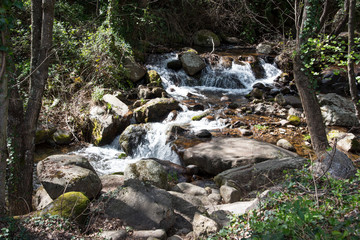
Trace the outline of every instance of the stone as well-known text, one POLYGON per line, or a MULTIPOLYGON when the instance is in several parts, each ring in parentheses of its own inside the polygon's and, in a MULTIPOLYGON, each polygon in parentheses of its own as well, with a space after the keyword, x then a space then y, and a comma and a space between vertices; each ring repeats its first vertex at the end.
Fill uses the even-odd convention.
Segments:
POLYGON ((133 124, 129 126, 122 132, 122 133, 119 138, 119 143, 122 149, 126 154, 130 156, 134 154, 134 149, 142 142, 143 138, 143 137, 149 129, 148 125, 146 124, 133 124))
POLYGON ((155 186, 164 189, 168 189, 167 173, 161 164, 151 159, 144 159, 146 160, 141 160, 127 165, 124 172, 124 176, 125 180, 132 179, 138 179, 144 182, 149 183, 155 186))
POLYGON ((92 199, 96 197, 102 188, 101 181, 97 174, 87 159, 84 157, 76 155, 54 155, 46 158, 38 163, 37 168, 37 173, 39 180, 44 187, 44 188, 52 199, 56 199, 62 194, 66 192, 76 191, 77 192, 83 192, 88 198, 92 199))
POLYGON ((216 34, 209 30, 204 30, 204 29, 196 32, 193 37, 194 43, 194 44, 198 46, 209 47, 218 47, 220 44, 220 40, 218 36, 216 34))
POLYGON ((43 209, 45 207, 54 200, 51 198, 43 187, 44 186, 40 186, 36 191, 35 195, 33 197, 33 201, 34 209, 39 210, 43 209))
POLYGON ((305 116, 301 109, 291 107, 288 111, 288 115, 292 115, 296 116, 300 118, 305 117, 305 116))
POLYGON ((302 104, 299 96, 291 95, 284 95, 285 104, 288 105, 289 105, 295 108, 302 108, 302 104))
POLYGON ((150 86, 156 86, 161 87, 161 85, 162 81, 160 76, 159 73, 154 70, 150 70, 148 71, 147 72, 147 78, 148 82, 152 85, 150 86))
POLYGON ((66 192, 57 198, 43 209, 40 213, 40 215, 47 215, 47 214, 60 216, 66 218, 73 220, 81 224, 85 223, 86 218, 87 216, 86 211, 90 203, 90 201, 83 193, 79 192, 66 192))
POLYGON ((279 139, 276 144, 278 146, 287 150, 292 151, 296 151, 294 147, 288 140, 284 139, 279 139))
POLYGON ((240 128, 239 130, 242 136, 249 136, 253 135, 253 132, 247 129, 240 128))
POLYGON ((174 191, 190 195, 197 196, 206 196, 208 195, 207 191, 203 188, 192 184, 190 183, 183 182, 178 184, 172 188, 172 191, 174 191))
POLYGON ((256 51, 261 54, 269 55, 270 54, 272 50, 272 46, 269 44, 263 43, 261 43, 256 46, 256 51))
POLYGON ((326 94, 318 94, 318 98, 324 122, 327 126, 341 126, 348 127, 359 126, 359 122, 355 114, 355 109, 351 100, 343 97, 334 93, 330 93, 326 94))
POLYGON ((111 114, 106 114, 106 112, 101 106, 95 106, 90 109, 90 114, 89 118, 91 122, 91 142, 95 145, 104 145, 109 143, 121 132, 130 124, 131 115, 126 115, 120 118, 119 115, 111 114))
POLYGON ((166 239, 169 240, 183 240, 183 238, 182 238, 178 235, 174 235, 166 239))
POLYGON ((333 70, 327 70, 322 73, 322 75, 321 79, 318 83, 318 87, 317 90, 322 94, 334 93, 344 97, 349 96, 349 86, 347 77, 345 73, 335 74, 333 70))
POLYGON ((73 136, 71 132, 70 131, 62 130, 57 130, 52 136, 53 141, 57 144, 62 145, 67 145, 71 143, 73 139, 73 136))
POLYGON ((58 130, 54 127, 50 127, 43 125, 42 126, 38 126, 38 127, 35 134, 35 144, 39 144, 44 143, 50 139, 51 139, 52 135, 58 130))
POLYGON ((251 68, 256 79, 261 79, 266 77, 266 72, 262 64, 262 60, 261 60, 258 58, 256 58, 256 60, 254 62, 250 63, 251 68))
POLYGON ((123 240, 127 239, 127 234, 126 230, 117 230, 113 231, 103 231, 100 233, 100 237, 101 237, 108 240, 123 240))
POLYGON ((174 224, 175 218, 171 196, 169 193, 162 189, 157 188, 151 185, 145 184, 137 179, 130 179, 125 182, 122 189, 109 200, 105 207, 105 213, 111 218, 116 218, 121 220, 136 230, 141 230, 164 229, 165 231, 171 228, 174 224))
POLYGON ((289 115, 287 118, 287 119, 289 122, 289 124, 296 126, 300 125, 301 121, 301 119, 297 116, 293 115, 289 115))
POLYGON ((134 239, 139 239, 156 240, 165 240, 167 239, 167 235, 165 230, 161 229, 158 229, 154 230, 138 230, 133 232, 132 237, 134 239))
POLYGON ((211 138, 212 136, 212 134, 206 129, 200 129, 202 130, 198 130, 194 132, 194 135, 199 138, 211 138))
POLYGON ((205 196, 196 196, 173 191, 169 191, 173 205, 175 213, 177 214, 176 221, 174 227, 175 229, 186 228, 192 229, 191 224, 195 214, 198 213, 206 213, 205 206, 211 205, 213 203, 205 196))
POLYGON ((264 187, 269 185, 273 185, 275 181, 283 178, 284 176, 283 171, 285 170, 302 168, 306 162, 306 159, 299 157, 293 156, 295 157, 281 157, 273 159, 254 164, 250 164, 245 166, 238 167, 227 170, 215 176, 214 180, 218 186, 227 185, 236 187, 241 189, 241 193, 242 197, 246 196, 250 192, 264 187))
POLYGON ((188 165, 193 164, 198 166, 204 172, 215 175, 220 173, 228 169, 257 163, 268 160, 280 159, 290 157, 297 157, 296 154, 271 144, 247 138, 237 137, 239 138, 213 138, 209 141, 198 144, 185 150, 183 160, 184 164, 188 165))
POLYGON ((176 60, 172 60, 167 63, 167 68, 177 71, 181 69, 182 68, 182 64, 181 60, 177 59, 176 60))
POLYGON ((129 57, 125 57, 124 64, 124 68, 128 70, 129 74, 129 79, 134 82, 136 82, 143 78, 147 72, 145 67, 136 62, 135 60, 129 57))
POLYGON ((222 185, 220 188, 220 193, 224 203, 231 203, 236 202, 240 200, 241 195, 240 191, 233 187, 225 185, 222 185))
POLYGON ((193 225, 193 230, 196 237, 205 237, 215 233, 219 231, 220 229, 218 224, 213 220, 201 214, 197 213, 196 213, 194 217, 192 225, 193 225))
POLYGON ((346 152, 355 152, 360 151, 360 144, 357 138, 353 133, 349 133, 341 132, 337 130, 332 130, 327 134, 329 142, 334 142, 336 138, 337 142, 337 143, 336 147, 346 152))
POLYGON ((127 114, 129 110, 128 106, 119 99, 114 95, 109 94, 105 94, 102 99, 105 103, 111 106, 111 111, 115 112, 119 117, 123 117, 127 114))
POLYGON ((181 55, 180 59, 182 63, 183 68, 188 75, 192 76, 199 72, 204 68, 206 67, 206 65, 204 61, 200 56, 193 52, 185 52, 185 53, 181 55))
POLYGON ((165 119, 170 112, 174 110, 180 110, 179 104, 180 103, 172 98, 157 98, 151 100, 145 104, 140 107, 135 109, 134 112, 134 116, 137 122, 141 123, 154 122, 159 122, 165 119))
POLYGON ((251 96, 258 99, 262 99, 264 95, 264 93, 261 89, 257 88, 253 88, 253 89, 250 94, 251 96))
POLYGON ((109 175, 104 175, 100 176, 100 178, 102 185, 101 193, 104 194, 109 193, 113 191, 117 190, 123 185, 125 180, 123 175, 118 175, 113 174, 109 175))
POLYGON ((356 170, 353 163, 349 157, 344 153, 337 149, 336 148, 335 153, 333 149, 331 152, 326 152, 317 159, 312 167, 314 174, 319 177, 327 173, 332 177, 338 179, 346 179, 355 176, 356 170))
MULTIPOLYGON (((149 99, 160 98, 166 93, 164 89, 160 87, 148 87, 140 85, 138 89, 139 89, 138 93, 138 97, 141 99, 149 99)), ((142 103, 140 106, 143 105, 142 103)))

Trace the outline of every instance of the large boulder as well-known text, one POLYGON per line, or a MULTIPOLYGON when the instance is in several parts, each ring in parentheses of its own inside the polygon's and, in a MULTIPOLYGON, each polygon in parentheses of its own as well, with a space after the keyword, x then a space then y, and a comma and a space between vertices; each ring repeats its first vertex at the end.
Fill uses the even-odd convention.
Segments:
POLYGON ((354 176, 356 172, 356 168, 355 168, 353 163, 349 157, 344 153, 337 149, 335 151, 333 150, 330 152, 326 152, 321 156, 317 160, 312 167, 314 174, 318 177, 322 176, 329 173, 331 177, 339 179, 346 179, 354 176))
POLYGON ((138 63, 132 59, 128 57, 126 57, 124 61, 124 66, 126 70, 127 70, 129 75, 129 79, 134 82, 136 82, 143 78, 147 72, 145 67, 138 63))
POLYGON ((91 199, 96 197, 100 191, 102 186, 100 179, 91 165, 85 157, 76 155, 53 155, 39 162, 37 166, 37 173, 39 180, 51 198, 55 199, 64 193, 74 191, 79 192, 83 192, 87 197, 91 199))
POLYGON ((209 47, 213 47, 213 45, 216 47, 220 45, 220 40, 218 36, 214 33, 212 31, 203 29, 196 32, 193 37, 194 43, 194 44, 198 46, 209 47))
POLYGON ((174 110, 178 110, 180 109, 179 104, 177 101, 172 98, 157 98, 151 100, 145 104, 140 107, 135 109, 134 111, 134 115, 137 122, 141 123, 152 122, 159 122, 165 119, 170 112, 174 110))
POLYGON ((129 163, 125 169, 124 174, 125 180, 130 179, 138 179, 144 182, 149 183, 155 186, 164 189, 168 189, 167 173, 166 171, 161 164, 151 159, 143 159, 137 162, 130 164, 129 163))
POLYGON ((326 125, 333 126, 331 125, 349 127, 358 126, 359 122, 355 114, 355 109, 352 101, 334 93, 327 94, 318 94, 319 103, 321 107, 322 116, 326 125))
POLYGON ((122 189, 113 196, 108 202, 105 207, 105 214, 109 216, 107 217, 120 219, 126 223, 129 226, 139 230, 163 229, 167 230, 172 227, 175 221, 175 217, 170 194, 164 190, 154 187, 155 186, 145 184, 137 179, 128 179, 125 183, 122 189))
POLYGON ((92 132, 91 133, 91 141, 96 145, 104 145, 109 143, 122 131, 130 124, 131 115, 118 115, 117 113, 124 113, 125 112, 124 108, 119 108, 114 105, 110 104, 110 106, 114 106, 114 109, 118 112, 114 114, 108 112, 103 108, 99 106, 95 106, 90 109, 90 119, 92 132))
POLYGON ((196 53, 192 51, 187 51, 181 55, 180 59, 182 63, 183 68, 188 75, 192 76, 199 72, 204 68, 206 67, 206 65, 203 59, 196 53))
POLYGON ((287 157, 285 158, 281 157, 254 164, 250 164, 245 166, 233 168, 225 171, 215 176, 214 180, 219 186, 224 185, 228 185, 236 187, 241 189, 241 195, 244 196, 250 192, 264 187, 268 185, 272 185, 276 179, 280 179, 284 177, 283 171, 290 169, 298 169, 304 166, 306 159, 299 157, 287 157))
POLYGON ((122 149, 126 154, 130 156, 134 154, 134 149, 136 149, 139 144, 143 141, 143 137, 146 133, 148 130, 147 124, 132 124, 125 129, 120 136, 119 141, 119 143, 122 149))
POLYGON ((211 141, 201 143, 185 150, 184 155, 184 163, 187 165, 193 164, 198 166, 204 172, 215 175, 220 173, 228 169, 257 163, 264 161, 298 156, 296 154, 271 144, 246 138, 212 138, 211 141))
POLYGON ((47 215, 47 214, 59 216, 69 219, 74 220, 82 225, 85 221, 87 216, 86 211, 88 208, 90 201, 83 193, 79 192, 68 192, 63 194, 56 199, 44 208, 40 213, 40 215, 47 215))

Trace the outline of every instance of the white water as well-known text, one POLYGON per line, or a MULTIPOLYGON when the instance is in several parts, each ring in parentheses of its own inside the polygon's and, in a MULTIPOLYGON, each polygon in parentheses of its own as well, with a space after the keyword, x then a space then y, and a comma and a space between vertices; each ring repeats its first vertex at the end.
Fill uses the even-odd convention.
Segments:
MULTIPOLYGON (((150 123, 146 124, 147 134, 143 136, 141 142, 134 151, 134 155, 121 159, 118 157, 125 152, 121 150, 118 136, 113 143, 102 147, 90 146, 75 153, 87 156, 93 166, 99 174, 110 174, 116 172, 123 172, 126 166, 142 158, 156 158, 169 161, 180 164, 180 157, 171 149, 171 143, 166 142, 168 132, 172 125, 177 125, 184 126, 193 131, 204 129, 220 129, 224 127, 224 120, 220 119, 215 121, 210 121, 204 118, 199 121, 192 121, 191 118, 200 115, 206 111, 189 111, 186 106, 181 105, 182 110, 173 121, 171 115, 161 123, 150 123)), ((266 78, 256 80, 252 72, 249 64, 241 65, 233 64, 231 69, 226 69, 220 68, 213 69, 209 66, 204 69, 199 80, 188 76, 183 70, 177 71, 170 70, 166 67, 168 62, 177 58, 176 54, 172 53, 159 56, 153 56, 149 58, 149 63, 146 68, 155 70, 160 74, 164 88, 171 96, 179 100, 185 99, 189 93, 196 95, 201 98, 206 99, 208 94, 214 92, 225 94, 232 94, 243 95, 250 92, 253 84, 259 82, 271 84, 275 78, 279 76, 280 70, 268 63, 262 62, 264 68, 266 72, 266 78)))

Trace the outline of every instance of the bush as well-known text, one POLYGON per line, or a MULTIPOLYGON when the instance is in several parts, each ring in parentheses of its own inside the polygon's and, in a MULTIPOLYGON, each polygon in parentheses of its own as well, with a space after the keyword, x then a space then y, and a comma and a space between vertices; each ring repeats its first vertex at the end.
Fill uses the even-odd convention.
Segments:
POLYGON ((320 179, 314 179, 309 170, 305 169, 286 175, 287 180, 283 183, 283 190, 270 195, 260 208, 251 212, 247 215, 239 216, 233 216, 229 227, 224 228, 215 235, 209 237, 209 239, 239 239, 247 237, 250 239, 360 239, 360 219, 359 215, 360 199, 360 169, 355 178, 348 180, 337 180, 324 176, 320 179))

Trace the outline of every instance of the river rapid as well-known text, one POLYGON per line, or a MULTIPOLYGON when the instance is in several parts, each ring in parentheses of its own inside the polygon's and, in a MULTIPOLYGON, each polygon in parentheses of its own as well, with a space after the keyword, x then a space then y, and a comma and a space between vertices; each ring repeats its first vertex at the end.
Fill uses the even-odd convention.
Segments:
MULTIPOLYGON (((260 79, 256 79, 250 64, 245 61, 238 62, 232 61, 231 66, 224 67, 221 58, 218 64, 214 65, 207 63, 206 68, 202 70, 201 74, 195 77, 191 77, 186 74, 184 70, 173 71, 167 67, 168 62, 178 59, 178 54, 174 52, 165 54, 154 54, 149 56, 146 65, 147 69, 157 71, 161 77, 163 87, 169 95, 179 101, 181 109, 175 116, 172 112, 163 122, 146 124, 147 133, 142 137, 142 141, 133 151, 131 156, 123 157, 124 153, 119 144, 119 136, 115 138, 111 144, 100 147, 91 145, 85 148, 79 150, 73 153, 83 155, 87 157, 99 175, 123 172, 126 166, 143 158, 157 158, 163 160, 168 160, 177 164, 181 164, 181 159, 172 147, 172 142, 167 141, 167 134, 173 125, 184 126, 194 132, 201 130, 219 131, 226 126, 226 120, 221 118, 211 121, 207 118, 203 118, 199 121, 193 121, 192 118, 203 114, 211 109, 213 111, 222 111, 225 109, 217 109, 217 104, 223 97, 230 98, 235 102, 239 102, 246 101, 245 95, 249 93, 253 88, 253 84, 262 83, 265 85, 272 85, 274 81, 282 72, 273 64, 260 59, 260 63, 265 71, 265 77, 260 79), (204 106, 203 110, 189 110, 189 103, 194 104, 199 104, 204 106)), ((230 56, 235 59, 245 58, 240 53, 230 56)), ((220 52, 216 55, 221 56, 228 53, 220 52)))

